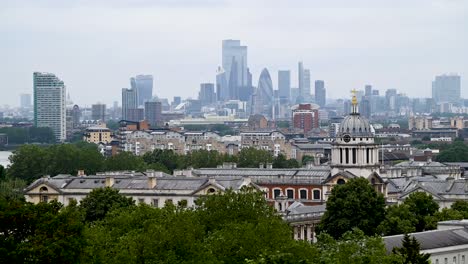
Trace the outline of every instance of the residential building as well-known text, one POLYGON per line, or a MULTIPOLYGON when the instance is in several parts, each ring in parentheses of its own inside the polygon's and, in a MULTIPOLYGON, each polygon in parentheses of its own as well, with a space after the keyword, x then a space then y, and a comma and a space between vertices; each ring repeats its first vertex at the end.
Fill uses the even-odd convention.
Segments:
POLYGON ((432 99, 434 99, 436 103, 440 103, 445 102, 458 104, 460 102, 461 94, 461 79, 459 75, 453 74, 445 75, 440 75, 435 77, 435 79, 432 83, 432 99))
POLYGON ((278 131, 246 131, 240 132, 241 140, 240 149, 252 147, 258 149, 266 150, 272 153, 275 157, 282 153, 286 158, 291 158, 292 148, 291 144, 289 143, 284 134, 278 131))
POLYGON ((65 141, 66 137, 66 90, 64 82, 55 75, 51 73, 34 72, 33 76, 34 88, 34 123, 36 127, 50 127, 54 133, 56 141, 61 142, 65 141))
POLYGON ((145 119, 144 111, 145 110, 141 108, 138 108, 134 109, 127 109, 127 118, 126 120, 137 122, 141 121, 145 119))
POLYGON ((135 108, 144 106, 144 102, 151 101, 153 96, 153 76, 151 75, 137 75, 136 77, 132 77, 130 80, 131 84, 131 88, 137 91, 137 107, 135 107, 135 108))
POLYGON ((432 123, 433 120, 431 116, 410 116, 408 119, 408 129, 411 130, 428 130, 432 129, 433 125, 432 123))
POLYGON ((103 122, 107 121, 106 120, 106 106, 107 105, 98 103, 99 104, 93 104, 91 108, 92 108, 91 111, 92 111, 91 118, 93 120, 99 120, 103 122))
POLYGON ((113 140, 111 130, 108 128, 104 126, 97 126, 93 127, 90 127, 86 128, 84 135, 83 140, 89 143, 100 144, 100 143, 104 144, 108 144, 113 140))
POLYGON ((131 109, 137 109, 138 107, 138 100, 137 91, 138 90, 134 89, 123 88, 122 91, 122 119, 125 120, 129 120, 129 113, 131 109))
POLYGON ((301 130, 303 134, 308 134, 311 130, 315 128, 319 128, 319 118, 318 105, 314 104, 299 104, 292 108, 292 122, 293 128, 301 130))

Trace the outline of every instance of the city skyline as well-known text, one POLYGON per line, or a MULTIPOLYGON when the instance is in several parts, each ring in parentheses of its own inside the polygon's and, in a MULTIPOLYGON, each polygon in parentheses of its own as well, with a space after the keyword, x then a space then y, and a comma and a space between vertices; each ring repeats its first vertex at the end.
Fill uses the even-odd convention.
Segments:
POLYGON ((7 62, 0 68, 5 83, 0 89, 0 105, 19 106, 19 94, 32 93, 31 73, 37 71, 54 73, 67 83, 67 90, 76 104, 89 106, 99 101, 110 105, 114 101, 120 101, 122 88, 128 87, 128 78, 141 74, 154 75, 155 96, 170 98, 178 94, 196 99, 200 83, 216 83, 216 68, 222 65, 221 44, 223 39, 237 39, 248 48, 248 66, 253 75, 253 80, 258 80, 262 68, 268 68, 276 91, 278 70, 291 70, 291 87, 297 87, 297 62, 302 61, 310 71, 311 81, 324 80, 327 85, 327 98, 338 98, 351 89, 363 89, 366 83, 381 91, 393 88, 412 97, 431 97, 431 83, 435 76, 453 72, 462 76, 461 97, 468 98, 468 92, 463 83, 463 77, 468 75, 466 44, 468 40, 463 28, 468 22, 466 13, 468 4, 462 1, 418 1, 408 4, 398 0, 390 6, 361 0, 353 9, 343 1, 333 1, 327 4, 299 1, 291 6, 273 1, 260 19, 249 12, 242 18, 236 18, 231 9, 258 11, 265 4, 227 1, 202 1, 196 4, 185 1, 169 2, 165 1, 141 2, 136 6, 127 1, 121 0, 112 8, 109 1, 100 1, 97 5, 85 0, 80 7, 55 1, 46 1, 40 4, 28 1, 18 4, 13 1, 0 4, 0 29, 7 37, 5 42, 0 44, 0 51, 7 62), (135 45, 123 40, 139 35, 146 41, 135 45), (191 14, 194 18, 181 21, 167 20, 170 16, 179 17, 191 14), (42 20, 34 19, 39 9, 49 16, 42 20), (311 16, 305 14, 316 11, 321 15, 311 16), (157 38, 142 33, 160 34, 157 38), (62 23, 58 26, 55 19, 61 19, 62 23), (87 17, 90 21, 85 21, 80 17, 87 17), (202 15, 211 15, 209 20, 202 15), (117 20, 126 21, 127 26, 117 20), (96 27, 89 27, 94 22, 96 27))

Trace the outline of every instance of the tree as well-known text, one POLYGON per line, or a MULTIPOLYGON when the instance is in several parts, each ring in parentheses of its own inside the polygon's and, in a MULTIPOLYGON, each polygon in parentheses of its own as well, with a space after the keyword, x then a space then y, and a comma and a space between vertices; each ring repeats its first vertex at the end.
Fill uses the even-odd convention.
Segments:
POLYGON ((0 237, 0 263, 78 263, 81 258, 85 244, 83 233, 84 227, 80 213, 75 206, 71 206, 64 208, 57 202, 33 204, 17 200, 8 200, 0 199, 0 231, 2 234, 0 237))
POLYGON ((155 149, 154 151, 145 153, 142 158, 145 163, 146 161, 146 164, 154 164, 158 163, 164 165, 168 170, 172 172, 174 170, 182 167, 181 162, 182 164, 181 157, 178 155, 172 150, 165 150, 155 149))
POLYGON ((424 192, 414 192, 409 195, 409 197, 404 200, 404 204, 408 206, 410 211, 413 215, 415 222, 415 226, 416 232, 420 232, 436 228, 437 220, 433 215, 438 211, 439 207, 438 204, 434 201, 432 197, 424 192))
POLYGON ((449 208, 443 208, 442 210, 435 213, 434 216, 435 217, 437 221, 458 220, 462 220, 464 218, 463 213, 460 212, 456 210, 449 208))
POLYGON ((0 166, 0 180, 4 179, 6 176, 6 170, 1 164, 0 166))
POLYGON ((350 231, 354 228, 358 228, 363 231, 365 235, 375 235, 377 232, 377 226, 381 223, 385 216, 385 198, 379 193, 377 193, 367 180, 363 178, 356 178, 348 181, 345 185, 335 185, 326 204, 326 211, 321 219, 320 230, 327 233, 336 239, 340 238, 346 231, 350 231))
POLYGON ((8 201, 11 200, 24 200, 24 198, 23 189, 27 186, 25 181, 21 179, 8 177, 9 178, 4 178, 0 180, 0 199, 4 199, 8 201))
POLYGON ((280 154, 276 157, 275 157, 272 164, 274 168, 297 168, 299 167, 299 163, 294 159, 286 159, 286 157, 282 154, 280 154))
POLYGON ((467 201, 463 201, 459 200, 460 201, 456 201, 452 204, 451 209, 455 210, 459 212, 463 215, 463 218, 467 219, 468 217, 468 203, 467 201))
POLYGON ((256 167, 258 168, 260 163, 267 164, 265 163, 270 163, 273 161, 273 157, 271 153, 265 150, 258 150, 252 147, 248 147, 250 148, 243 148, 238 155, 239 155, 238 160, 238 167, 245 168, 251 168, 256 167))
POLYGON ((468 160, 468 146, 462 141, 455 141, 445 149, 440 152, 437 156, 437 161, 442 162, 467 162, 468 160))
POLYGON ((107 171, 121 171, 126 170, 145 171, 146 169, 146 165, 142 157, 136 156, 129 152, 124 151, 114 156, 112 156, 106 159, 104 163, 104 169, 107 171))
POLYGON ((417 220, 414 215, 410 208, 407 204, 402 204, 400 205, 393 205, 388 207, 386 211, 386 215, 384 220, 380 224, 378 229, 380 234, 389 235, 393 235, 407 233, 411 233, 416 231, 416 226, 417 220))
POLYGON ((318 241, 317 245, 319 249, 319 260, 313 263, 320 263, 333 264, 337 263, 350 264, 373 263, 386 263, 391 264, 400 263, 398 258, 393 255, 387 255, 387 254, 382 237, 373 236, 367 237, 360 229, 354 229, 351 231, 347 231, 340 240, 333 239, 330 235, 323 233, 318 236, 318 241))
POLYGON ((125 197, 118 192, 120 191, 107 187, 105 188, 101 188, 95 189, 88 194, 88 196, 81 201, 80 206, 84 213, 85 220, 91 222, 103 219, 109 212, 116 209, 121 208, 129 207, 134 205, 133 199, 125 197))
POLYGON ((47 151, 43 148, 39 147, 35 145, 22 145, 21 147, 14 151, 12 155, 9 158, 11 164, 8 170, 8 176, 25 180, 28 184, 35 180, 41 177, 46 173, 46 169, 49 163, 47 155, 47 151))
POLYGON ((403 260, 403 264, 430 264, 430 259, 429 261, 430 254, 420 253, 420 245, 415 237, 411 237, 407 234, 405 234, 402 241, 402 248, 394 248, 392 251, 394 255, 400 256, 403 260))
POLYGON ((305 165, 310 162, 314 162, 315 158, 313 156, 305 155, 302 157, 301 164, 304 165, 305 165))

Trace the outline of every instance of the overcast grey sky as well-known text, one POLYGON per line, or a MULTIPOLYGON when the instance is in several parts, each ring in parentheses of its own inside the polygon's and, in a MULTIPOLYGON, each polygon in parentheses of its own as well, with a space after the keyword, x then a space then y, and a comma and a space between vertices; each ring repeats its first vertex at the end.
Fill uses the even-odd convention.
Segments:
POLYGON ((265 66, 270 71, 276 90, 278 69, 292 69, 292 86, 297 87, 297 61, 302 60, 307 68, 311 68, 311 79, 325 79, 328 96, 334 98, 348 96, 352 88, 361 89, 368 83, 381 90, 395 88, 413 97, 431 97, 431 80, 438 74, 455 72, 462 76, 462 96, 468 97, 468 88, 464 81, 468 74, 468 0, 326 0, 67 0, 0 0, 0 104, 19 105, 19 93, 32 93, 32 71, 43 71, 55 73, 65 82, 74 102, 85 106, 99 101, 109 103, 121 100, 121 88, 128 87, 130 77, 137 74, 152 74, 155 78, 155 95, 170 98, 175 95, 196 97, 201 82, 215 82, 215 70, 221 63, 221 40, 229 38, 241 40, 248 48, 248 62, 256 86, 261 71, 265 66))

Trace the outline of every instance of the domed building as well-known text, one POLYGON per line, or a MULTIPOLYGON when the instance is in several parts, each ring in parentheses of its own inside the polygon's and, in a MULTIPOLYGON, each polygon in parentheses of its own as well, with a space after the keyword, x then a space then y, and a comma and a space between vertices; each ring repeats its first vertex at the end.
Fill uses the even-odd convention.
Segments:
POLYGON ((379 148, 374 139, 374 130, 367 119, 359 114, 358 107, 358 103, 355 93, 352 99, 352 110, 349 116, 346 116, 340 124, 335 140, 332 145, 330 166, 331 172, 331 176, 325 181, 330 185, 345 183, 349 178, 360 177, 367 178, 375 186, 377 190, 385 195, 386 193, 385 181, 380 176, 379 152, 379 148))

